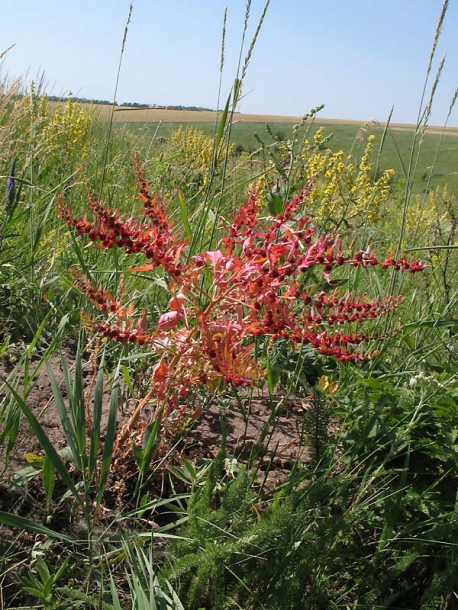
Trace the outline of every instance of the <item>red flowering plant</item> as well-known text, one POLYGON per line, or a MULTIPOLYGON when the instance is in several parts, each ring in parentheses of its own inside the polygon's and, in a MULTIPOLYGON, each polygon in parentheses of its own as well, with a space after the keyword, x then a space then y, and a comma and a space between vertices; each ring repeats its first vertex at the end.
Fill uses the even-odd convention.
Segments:
POLYGON ((151 376, 150 388, 119 435, 115 449, 122 452, 147 402, 154 398, 165 422, 199 417, 199 409, 191 399, 205 388, 215 390, 228 386, 253 387, 263 383, 265 368, 255 355, 254 344, 257 338, 269 338, 271 346, 280 341, 299 346, 310 345, 317 353, 343 361, 359 362, 370 357, 369 334, 363 330, 365 322, 389 313, 401 303, 401 295, 375 300, 349 294, 339 295, 339 285, 333 287, 332 272, 336 267, 389 268, 415 273, 423 269, 423 263, 412 260, 387 258, 381 261, 371 251, 346 253, 338 235, 320 235, 312 219, 306 215, 308 197, 314 182, 284 204, 282 212, 264 217, 256 190, 252 191, 230 221, 216 249, 196 254, 189 253, 186 239, 182 239, 173 226, 164 201, 158 194, 151 194, 142 169, 137 169, 139 196, 143 203, 143 220, 125 219, 90 195, 88 203, 95 219, 76 218, 61 196, 59 203, 59 213, 78 234, 87 236, 91 244, 106 249, 120 247, 128 254, 144 255, 144 264, 133 267, 130 271, 150 272, 162 269, 170 294, 168 309, 156 320, 149 320, 145 311, 134 314, 133 302, 127 308, 120 299, 75 271, 76 283, 100 313, 90 324, 99 335, 127 344, 146 346, 158 355, 151 376), (315 268, 320 269, 328 286, 325 292, 307 286, 308 273, 315 268))

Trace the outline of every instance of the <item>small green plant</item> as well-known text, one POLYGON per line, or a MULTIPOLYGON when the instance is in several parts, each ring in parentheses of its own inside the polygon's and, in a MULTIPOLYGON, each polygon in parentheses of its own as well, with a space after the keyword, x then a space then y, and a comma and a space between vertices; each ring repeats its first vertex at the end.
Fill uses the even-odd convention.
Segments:
POLYGON ((32 572, 36 573, 22 579, 24 590, 38 599, 43 605, 43 610, 55 610, 64 606, 57 602, 54 590, 57 582, 62 579, 68 567, 70 556, 67 556, 60 567, 55 573, 51 573, 49 567, 44 558, 39 556, 32 564, 32 572))

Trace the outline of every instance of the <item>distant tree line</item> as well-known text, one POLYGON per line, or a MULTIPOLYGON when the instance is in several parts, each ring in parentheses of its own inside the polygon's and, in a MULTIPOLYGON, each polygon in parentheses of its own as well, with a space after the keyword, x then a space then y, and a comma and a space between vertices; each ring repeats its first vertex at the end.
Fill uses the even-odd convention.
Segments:
POLYGON ((75 102, 82 103, 90 103, 102 105, 112 105, 113 102, 106 100, 92 99, 88 99, 83 97, 71 96, 72 97, 63 96, 47 95, 48 100, 54 102, 66 102, 70 99, 75 102))
MULTIPOLYGON (((213 109, 204 107, 179 105, 166 105, 150 104, 134 102, 125 102, 118 104, 115 100, 114 104, 121 107, 144 108, 158 109, 177 110, 204 111, 214 111, 213 109)), ((55 102, 66 102, 70 99, 73 101, 81 103, 91 103, 99 105, 113 105, 112 101, 96 99, 89 99, 82 97, 71 96, 71 98, 52 95, 48 95, 48 100, 55 102)))

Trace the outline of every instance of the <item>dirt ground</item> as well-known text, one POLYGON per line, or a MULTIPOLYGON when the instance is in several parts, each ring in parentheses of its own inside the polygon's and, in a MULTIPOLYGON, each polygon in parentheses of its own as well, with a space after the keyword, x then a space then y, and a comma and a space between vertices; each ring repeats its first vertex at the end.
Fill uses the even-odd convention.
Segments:
MULTIPOLYGON (((304 410, 308 407, 304 399, 294 398, 286 399, 278 394, 271 400, 260 391, 254 397, 242 399, 241 404, 227 399, 222 407, 215 403, 206 408, 193 427, 185 431, 176 456, 183 455, 192 461, 214 457, 220 448, 223 428, 226 432, 227 453, 242 463, 246 462, 259 440, 275 409, 275 425, 269 427, 266 437, 257 450, 257 465, 262 470, 268 470, 273 483, 282 481, 298 459, 308 461, 308 457, 304 435, 304 410)), ((36 375, 26 395, 25 402, 40 423, 56 450, 63 449, 67 444, 59 414, 54 401, 51 385, 46 367, 42 366, 36 375)), ((22 416, 18 436, 10 457, 9 465, 0 476, 0 484, 7 484, 16 473, 29 465, 25 454, 43 455, 43 451, 26 418, 22 416)), ((65 398, 65 385, 60 356, 53 356, 50 362, 56 379, 65 398)), ((117 425, 120 430, 136 405, 136 400, 126 400, 119 412, 117 425)), ((105 385, 101 430, 102 440, 106 429, 110 400, 110 387, 105 385)), ((94 377, 93 367, 87 364, 83 366, 83 375, 86 389, 93 385, 94 377)), ((14 367, 3 360, 0 364, 0 379, 8 378, 14 367)), ((6 442, 0 448, 0 473, 3 469, 6 451, 6 442)), ((71 349, 66 349, 65 356, 71 372, 74 360, 71 349)), ((0 383, 0 399, 9 393, 8 388, 0 383)), ((148 416, 153 409, 145 409, 143 420, 148 423, 148 416)), ((17 390, 21 394, 21 383, 17 390)))

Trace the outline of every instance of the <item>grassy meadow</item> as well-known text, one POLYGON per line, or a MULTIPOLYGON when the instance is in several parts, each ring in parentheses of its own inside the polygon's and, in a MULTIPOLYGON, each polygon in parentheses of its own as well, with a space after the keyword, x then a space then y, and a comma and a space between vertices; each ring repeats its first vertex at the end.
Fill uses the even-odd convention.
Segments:
POLYGON ((147 110, 98 109, 72 101, 51 104, 38 84, 25 89, 7 78, 0 80, 0 473, 0 608, 213 610, 386 609, 458 609, 458 280, 458 130, 428 127, 426 114, 416 127, 323 121, 314 110, 305 118, 252 117, 237 114, 241 85, 238 79, 217 121, 167 111, 160 117, 147 110))
MULTIPOLYGON (((416 126, 396 123, 389 124, 389 131, 385 134, 386 124, 375 120, 357 121, 341 121, 333 119, 322 119, 319 114, 315 117, 312 135, 318 128, 323 128, 330 139, 329 144, 330 148, 357 155, 362 150, 366 136, 372 134, 376 136, 376 142, 381 149, 378 161, 382 169, 394 168, 396 180, 402 182, 406 180, 407 164, 414 140, 416 126)), ((97 106, 95 110, 102 121, 112 120, 119 127, 132 129, 133 133, 145 139, 156 137, 166 139, 171 137, 178 125, 194 126, 208 136, 213 136, 220 114, 214 112, 159 109, 143 109, 119 107, 97 106)), ((419 153, 418 163, 413 180, 415 193, 421 193, 446 183, 455 193, 458 189, 458 153, 455 139, 458 135, 458 128, 427 125, 422 136, 422 143, 419 153)), ((287 117, 268 115, 255 115, 235 113, 231 132, 231 140, 239 151, 255 152, 260 148, 260 140, 267 146, 272 146, 277 140, 292 140, 294 126, 301 123, 301 117, 287 117)))

